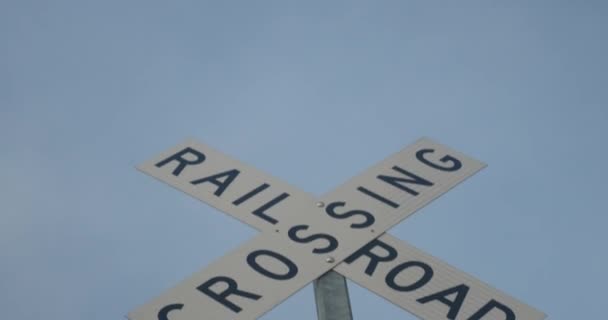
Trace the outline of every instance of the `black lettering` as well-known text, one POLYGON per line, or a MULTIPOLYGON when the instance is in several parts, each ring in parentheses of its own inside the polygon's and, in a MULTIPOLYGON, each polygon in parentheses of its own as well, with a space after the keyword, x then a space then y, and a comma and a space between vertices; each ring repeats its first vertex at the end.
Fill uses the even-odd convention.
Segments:
POLYGON ((217 190, 213 194, 219 197, 238 175, 239 175, 240 171, 236 169, 226 171, 217 174, 191 181, 191 184, 196 185, 207 182, 209 182, 217 186, 217 190), (225 179, 221 182, 220 179, 225 179))
POLYGON ((274 218, 269 216, 265 213, 268 209, 269 209, 274 206, 288 197, 289 197, 289 193, 283 193, 281 194, 252 212, 255 215, 272 224, 275 224, 279 221, 274 218))
POLYGON ((263 297, 254 293, 241 290, 238 289, 237 282, 233 279, 228 277, 222 276, 217 276, 219 277, 214 277, 197 287, 198 290, 231 310, 236 313, 240 312, 243 309, 226 298, 231 295, 235 295, 254 300, 258 300, 263 297), (221 282, 227 284, 227 288, 220 293, 215 292, 210 289, 212 286, 221 282))
POLYGON ((406 183, 415 184, 426 186, 432 186, 433 183, 423 178, 412 173, 397 166, 393 166, 393 170, 398 172, 410 178, 397 177, 382 175, 379 174, 377 178, 398 188, 412 195, 417 196, 419 193, 405 185, 406 183))
POLYGON ((449 311, 447 314, 447 318, 452 320, 456 319, 457 316, 460 309, 469 290, 469 287, 463 284, 457 286, 438 292, 422 298, 417 299, 418 303, 424 304, 434 300, 437 300, 449 307, 449 311), (456 296, 453 300, 449 300, 446 296, 456 294, 456 296))
POLYGON ((286 257, 282 255, 275 252, 269 250, 261 249, 250 253, 247 257, 247 262, 249 266, 259 273, 267 277, 277 280, 287 280, 292 278, 297 275, 298 271, 298 267, 290 260, 286 257), (277 274, 269 271, 258 264, 256 259, 260 256, 266 256, 274 258, 279 261, 283 263, 289 270, 284 274, 277 274))
POLYGON ((234 201, 233 202, 234 205, 237 206, 248 200, 257 194, 266 189, 270 186, 269 184, 265 183, 264 183, 246 194, 242 196, 234 201))
POLYGON ((374 216, 370 213, 366 211, 362 210, 351 210, 341 214, 335 212, 336 207, 343 207, 345 204, 345 202, 334 202, 327 205, 326 209, 326 213, 330 216, 337 219, 345 219, 354 216, 359 215, 365 217, 365 221, 358 223, 354 223, 350 225, 351 228, 358 229, 365 228, 371 226, 375 221, 374 216))
POLYGON ((416 158, 423 163, 431 167, 442 171, 446 171, 450 172, 459 170, 462 166, 461 161, 449 155, 446 155, 438 160, 442 163, 446 164, 447 163, 452 165, 446 166, 439 165, 428 160, 425 155, 429 153, 433 153, 436 151, 433 149, 422 149, 416 152, 416 158))
POLYGON ((370 276, 372 276, 379 262, 386 262, 394 260, 397 256, 397 252, 394 248, 383 242, 378 239, 374 239, 343 261, 349 264, 353 262, 359 258, 364 255, 369 257, 370 259, 369 263, 365 269, 365 273, 370 276), (382 256, 376 254, 371 251, 376 247, 384 248, 386 255, 382 256))
POLYGON ((390 271, 387 275, 385 279, 386 284, 393 289, 397 291, 406 292, 412 291, 417 289, 423 286, 430 281, 434 273, 431 267, 425 263, 418 261, 409 261, 398 265, 390 271), (419 267, 424 271, 424 275, 420 279, 413 283, 405 286, 397 284, 395 281, 396 277, 403 271, 412 267, 419 267))
POLYGON ((169 320, 168 315, 168 313, 174 310, 180 310, 182 309, 184 305, 182 304, 171 304, 164 307, 159 311, 157 316, 158 318, 158 320, 169 320))
POLYGON ((396 203, 362 186, 360 186, 356 189, 359 191, 393 208, 398 208, 399 204, 396 203))
POLYGON ((331 252, 335 250, 338 246, 338 242, 336 238, 328 234, 323 233, 319 233, 311 235, 307 237, 298 237, 297 232, 301 230, 306 230, 310 227, 307 225, 299 225, 291 227, 288 233, 289 238, 294 241, 300 243, 308 243, 314 241, 318 239, 325 239, 328 243, 326 247, 320 248, 316 248, 311 252, 318 254, 322 254, 331 252))
POLYGON ((506 306, 493 299, 490 301, 469 318, 467 320, 479 320, 493 309, 496 308, 502 311, 505 315, 505 320, 516 320, 516 316, 512 310, 506 306))
POLYGON ((178 161, 179 163, 172 173, 174 176, 178 176, 186 166, 191 165, 196 165, 202 163, 206 158, 204 154, 196 150, 189 147, 186 148, 175 154, 157 163, 155 166, 160 168, 169 163, 173 161, 178 161), (194 160, 188 160, 183 157, 188 154, 192 155, 196 157, 194 160))

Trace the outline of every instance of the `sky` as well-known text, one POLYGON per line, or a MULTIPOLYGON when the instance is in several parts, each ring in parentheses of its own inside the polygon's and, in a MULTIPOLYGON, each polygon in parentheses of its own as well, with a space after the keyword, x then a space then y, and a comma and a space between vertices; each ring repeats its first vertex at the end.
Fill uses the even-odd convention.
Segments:
MULTIPOLYGON (((487 168, 391 229, 390 233, 546 313, 549 319, 604 319, 608 263, 605 193, 608 124, 608 42, 608 5, 602 1, 455 1, 163 1, 1 0, 0 7, 0 307, 3 319, 50 319, 79 320, 124 319, 125 314, 251 239, 258 232, 197 200, 137 171, 134 166, 191 137, 313 194, 322 195, 373 164, 425 135, 488 164, 487 168)), ((416 319, 411 315, 364 288, 348 282, 355 319, 416 319)), ((308 285, 260 319, 314 319, 316 315, 312 287, 308 285)))

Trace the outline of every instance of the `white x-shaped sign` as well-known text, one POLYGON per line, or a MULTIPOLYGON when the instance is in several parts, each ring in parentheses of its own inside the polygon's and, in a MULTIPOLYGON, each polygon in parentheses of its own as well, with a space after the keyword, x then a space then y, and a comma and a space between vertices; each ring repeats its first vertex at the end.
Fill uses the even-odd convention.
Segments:
POLYGON ((282 181, 227 156, 201 143, 188 141, 137 167, 142 171, 262 231, 259 235, 150 302, 128 314, 130 320, 223 320, 256 319, 309 283, 329 271, 333 270, 369 289, 422 319, 437 320, 451 319, 484 320, 540 320, 546 318, 543 313, 491 287, 463 272, 389 235, 385 231, 484 167, 483 163, 425 138, 391 156, 318 199, 282 181))

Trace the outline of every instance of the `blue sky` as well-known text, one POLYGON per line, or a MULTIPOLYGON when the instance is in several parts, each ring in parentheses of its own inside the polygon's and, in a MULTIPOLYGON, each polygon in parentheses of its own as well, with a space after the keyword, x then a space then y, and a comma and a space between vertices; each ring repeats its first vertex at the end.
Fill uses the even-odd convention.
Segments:
MULTIPOLYGON (((249 239, 257 232, 215 210, 135 170, 134 166, 191 136, 318 196, 420 137, 428 136, 489 164, 486 169, 389 231, 393 234, 547 313, 550 319, 600 319, 605 317, 604 300, 608 266, 605 193, 608 123, 607 5, 601 1, 572 2, 558 1, 460 2, 400 1, 51 1, 3 0, 0 5, 0 301, 4 319, 122 319, 126 313, 249 239)), ((415 319, 411 315, 351 282, 350 289, 355 319, 415 319)), ((312 319, 316 316, 310 285, 267 314, 262 319, 312 319)))

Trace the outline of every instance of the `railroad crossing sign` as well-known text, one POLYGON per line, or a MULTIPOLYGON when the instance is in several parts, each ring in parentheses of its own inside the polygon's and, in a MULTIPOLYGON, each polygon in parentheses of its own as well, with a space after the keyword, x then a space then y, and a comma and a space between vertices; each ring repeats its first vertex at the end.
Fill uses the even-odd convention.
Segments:
POLYGON ((262 231, 259 235, 148 303, 129 313, 130 320, 143 320, 256 319, 303 287, 328 271, 333 270, 369 289, 422 319, 513 320, 540 320, 546 318, 543 313, 491 287, 463 272, 389 235, 385 231, 484 167, 483 163, 429 139, 423 138, 365 171, 322 197, 316 198, 284 182, 225 155, 206 145, 193 141, 187 141, 138 166, 140 170, 262 231))

